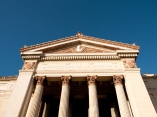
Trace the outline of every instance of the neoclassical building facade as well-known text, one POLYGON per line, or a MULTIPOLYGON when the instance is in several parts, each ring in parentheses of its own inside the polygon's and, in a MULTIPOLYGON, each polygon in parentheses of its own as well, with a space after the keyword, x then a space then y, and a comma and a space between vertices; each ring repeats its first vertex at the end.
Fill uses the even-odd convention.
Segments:
POLYGON ((140 68, 137 67, 136 62, 136 58, 138 57, 139 47, 134 44, 128 44, 102 39, 83 35, 80 31, 76 35, 35 45, 31 46, 26 46, 20 49, 22 59, 25 61, 20 71, 18 76, 0 77, 0 117, 72 117, 157 117, 157 75, 153 74, 140 74, 140 68))

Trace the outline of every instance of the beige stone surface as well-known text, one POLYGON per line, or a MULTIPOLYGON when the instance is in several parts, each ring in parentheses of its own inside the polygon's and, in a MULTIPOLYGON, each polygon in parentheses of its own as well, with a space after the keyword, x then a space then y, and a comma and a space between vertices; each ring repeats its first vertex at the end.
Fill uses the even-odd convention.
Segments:
POLYGON ((140 73, 139 70, 135 71, 126 70, 125 75, 125 85, 128 96, 130 103, 131 107, 134 117, 157 117, 157 115, 150 98, 146 88, 143 81, 140 73))
POLYGON ((60 100, 59 110, 58 117, 68 117, 69 107, 69 92, 70 88, 69 85, 65 84, 66 85, 62 85, 62 88, 60 100))
POLYGON ((10 96, 3 112, 2 113, 1 117, 22 117, 22 114, 24 106, 28 106, 29 105, 25 103, 25 99, 27 98, 31 98, 27 96, 28 92, 29 89, 30 85, 30 84, 32 77, 33 72, 20 72, 18 78, 16 82, 16 86, 15 84, 14 89, 12 92, 10 96))
POLYGON ((123 87, 123 85, 119 84, 117 85, 115 85, 115 86, 117 97, 119 108, 121 117, 131 117, 129 109, 126 98, 125 93, 123 87))
POLYGON ((32 99, 33 99, 31 103, 30 108, 26 117, 37 117, 39 108, 40 106, 40 104, 43 92, 44 86, 40 85, 36 85, 35 91, 32 99))
POLYGON ((99 117, 99 110, 98 103, 97 94, 96 85, 95 84, 91 84, 88 86, 89 92, 89 117, 99 117))

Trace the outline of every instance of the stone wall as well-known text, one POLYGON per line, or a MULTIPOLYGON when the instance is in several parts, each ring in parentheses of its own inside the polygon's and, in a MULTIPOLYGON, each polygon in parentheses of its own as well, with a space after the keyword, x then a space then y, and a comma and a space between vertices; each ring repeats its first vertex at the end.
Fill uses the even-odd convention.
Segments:
POLYGON ((2 113, 2 111, 3 111, 8 100, 13 89, 16 82, 17 76, 2 77, 0 75, 0 117, 2 113))

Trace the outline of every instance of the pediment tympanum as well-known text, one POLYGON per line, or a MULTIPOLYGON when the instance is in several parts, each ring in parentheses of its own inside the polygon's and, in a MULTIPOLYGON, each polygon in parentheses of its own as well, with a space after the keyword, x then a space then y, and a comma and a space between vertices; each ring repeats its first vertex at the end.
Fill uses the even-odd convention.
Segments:
POLYGON ((75 46, 71 46, 57 49, 53 49, 43 53, 52 53, 56 54, 65 53, 102 53, 111 52, 115 52, 115 50, 113 50, 105 48, 90 47, 79 45, 73 45, 75 46))

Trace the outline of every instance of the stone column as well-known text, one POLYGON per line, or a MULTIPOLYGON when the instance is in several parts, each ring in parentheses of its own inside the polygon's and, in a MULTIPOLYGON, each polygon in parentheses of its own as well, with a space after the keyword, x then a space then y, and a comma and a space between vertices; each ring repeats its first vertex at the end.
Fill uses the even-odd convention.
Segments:
POLYGON ((119 117, 118 110, 118 108, 115 102, 112 102, 111 105, 111 117, 119 117))
POLYGON ((44 106, 44 109, 42 117, 49 117, 50 115, 51 108, 51 104, 46 102, 44 106))
POLYGON ((123 86, 123 76, 121 75, 118 76, 114 75, 113 77, 113 81, 114 83, 117 96, 118 103, 121 117, 131 117, 129 109, 126 98, 123 86))
POLYGON ((33 99, 29 110, 26 115, 26 117, 37 117, 38 112, 41 100, 43 92, 44 86, 43 85, 44 79, 45 81, 45 76, 36 76, 35 78, 37 81, 35 91, 33 97, 33 99))
POLYGON ((97 78, 97 76, 87 76, 88 85, 89 91, 89 117, 99 117, 99 111, 98 104, 97 93, 96 86, 95 82, 97 78))
POLYGON ((70 93, 69 81, 71 78, 71 76, 63 76, 61 77, 62 83, 62 88, 60 102, 59 110, 58 117, 68 117, 69 105, 69 91, 70 93))

